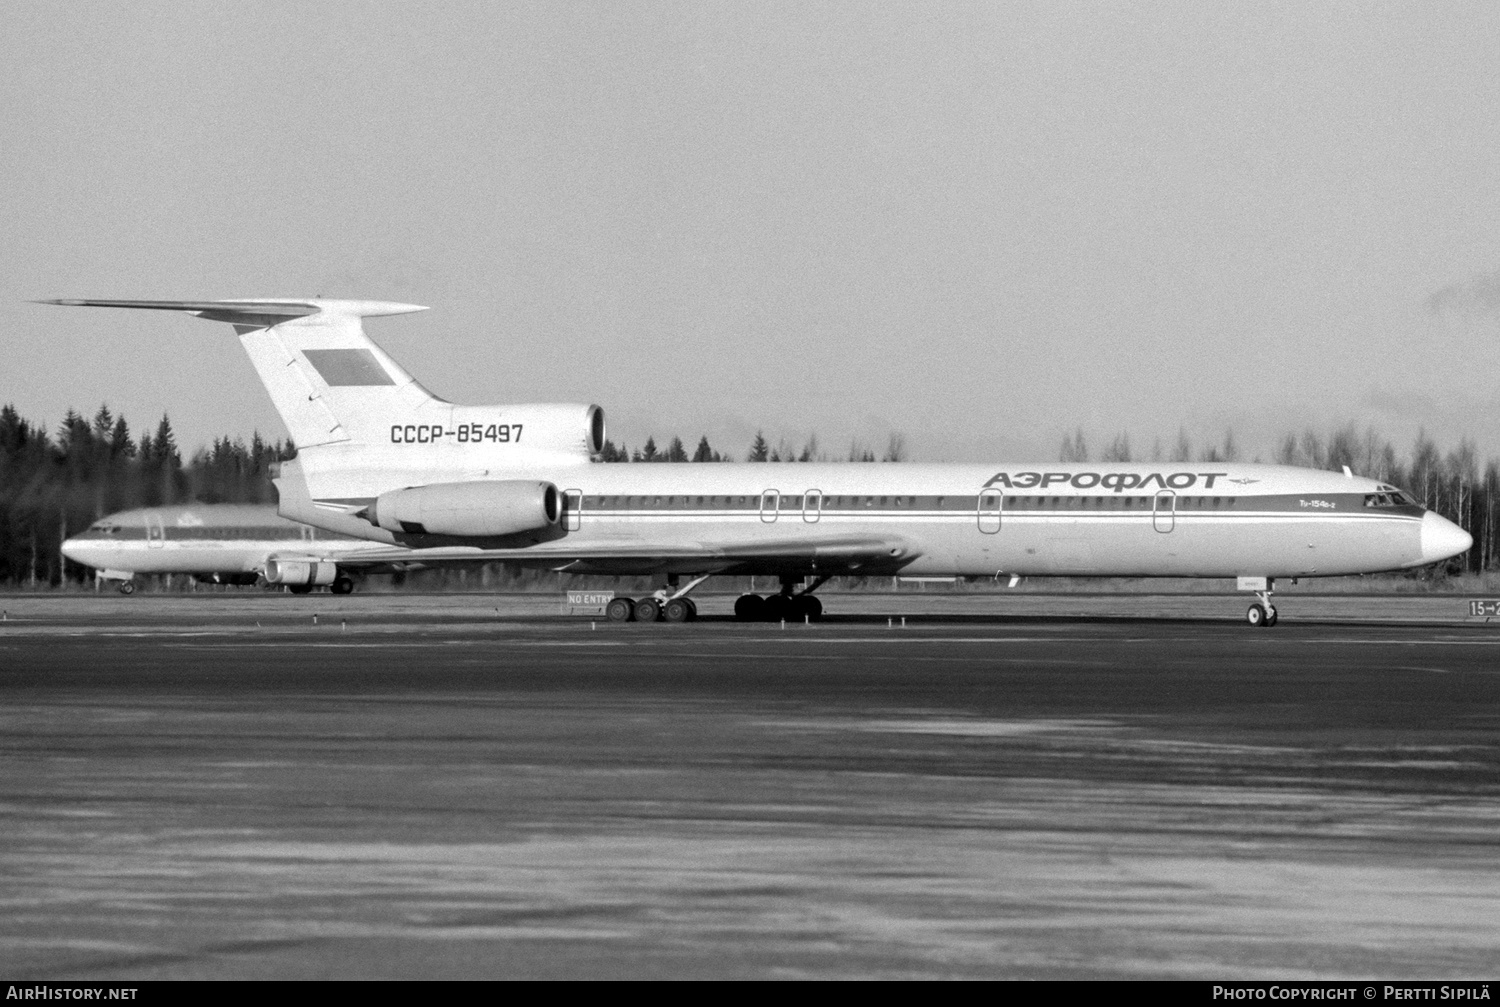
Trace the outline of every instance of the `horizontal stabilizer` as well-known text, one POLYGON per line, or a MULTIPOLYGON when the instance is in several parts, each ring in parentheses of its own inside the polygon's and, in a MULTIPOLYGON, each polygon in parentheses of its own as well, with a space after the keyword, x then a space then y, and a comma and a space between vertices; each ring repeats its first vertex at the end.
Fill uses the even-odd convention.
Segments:
POLYGON ((314 299, 296 300, 254 299, 202 301, 128 300, 92 299, 50 299, 37 302, 65 306, 82 306, 182 311, 210 320, 227 322, 238 327, 270 327, 291 319, 322 313, 355 318, 402 314, 428 310, 422 306, 392 302, 314 299))
POLYGON ((41 302, 55 305, 178 311, 232 325, 299 450, 337 443, 378 444, 393 423, 436 426, 445 420, 438 402, 363 332, 362 318, 427 310, 422 306, 389 302, 311 298, 190 301, 91 299, 60 299, 41 302))

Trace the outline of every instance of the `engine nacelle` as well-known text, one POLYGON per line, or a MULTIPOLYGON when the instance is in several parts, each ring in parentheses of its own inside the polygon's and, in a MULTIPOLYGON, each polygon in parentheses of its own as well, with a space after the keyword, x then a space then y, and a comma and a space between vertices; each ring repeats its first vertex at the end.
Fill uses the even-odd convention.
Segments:
POLYGON ((581 461, 600 454, 607 436, 604 412, 596 405, 536 403, 483 406, 454 406, 445 426, 416 424, 391 427, 390 434, 392 444, 439 444, 448 449, 467 451, 489 447, 503 452, 503 460, 511 464, 518 456, 559 455, 581 461))
POLYGON ((329 562, 269 559, 266 564, 264 574, 267 583, 294 586, 324 586, 332 584, 337 576, 337 565, 329 562))
POLYGON ((556 525, 561 517, 561 496, 553 483, 529 480, 504 480, 435 484, 391 491, 381 494, 365 513, 370 523, 391 532, 469 537, 498 537, 545 529, 556 525))

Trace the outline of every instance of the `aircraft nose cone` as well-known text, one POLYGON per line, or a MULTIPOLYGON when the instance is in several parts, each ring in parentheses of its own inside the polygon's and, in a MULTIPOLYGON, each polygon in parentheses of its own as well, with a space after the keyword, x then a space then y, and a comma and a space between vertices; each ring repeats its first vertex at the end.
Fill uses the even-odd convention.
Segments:
POLYGON ((1435 563, 1467 551, 1473 544, 1472 536, 1450 521, 1429 510, 1423 516, 1420 534, 1420 546, 1423 563, 1435 563))
POLYGON ((109 551, 99 543, 77 538, 69 538, 62 543, 60 551, 67 559, 88 567, 99 568, 105 566, 111 557, 109 551))

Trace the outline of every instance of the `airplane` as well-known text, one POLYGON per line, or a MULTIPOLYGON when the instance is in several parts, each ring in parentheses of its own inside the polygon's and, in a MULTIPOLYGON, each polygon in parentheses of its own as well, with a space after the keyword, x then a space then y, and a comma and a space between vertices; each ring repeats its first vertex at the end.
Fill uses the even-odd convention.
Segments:
POLYGON ((185 573, 202 582, 243 585, 263 582, 284 586, 293 594, 304 594, 324 585, 334 594, 349 594, 355 587, 350 571, 383 572, 412 566, 388 559, 363 560, 360 554, 373 550, 388 551, 384 544, 321 530, 283 518, 272 505, 192 504, 127 510, 108 515, 63 543, 61 549, 65 557, 95 569, 99 581, 119 581, 118 590, 126 596, 135 592, 134 578, 139 574, 185 573))
POLYGON ((606 612, 611 620, 684 622, 697 616, 690 592, 713 575, 768 575, 780 579, 779 593, 738 597, 736 618, 814 620, 823 614, 815 589, 834 576, 1091 577, 1235 578, 1237 589, 1255 593, 1245 619, 1254 628, 1276 625, 1275 579, 1389 572, 1434 564, 1469 550, 1472 536, 1396 487, 1354 474, 1235 462, 974 464, 838 463, 695 465, 591 464, 605 442, 605 419, 599 406, 578 404, 458 405, 434 396, 365 334, 362 319, 427 310, 414 304, 319 299, 191 301, 64 299, 43 304, 179 311, 232 325, 299 451, 273 474, 283 517, 388 547, 360 554, 367 559, 417 557, 433 562, 497 560, 573 573, 655 575, 666 585, 644 599, 615 598, 606 612))

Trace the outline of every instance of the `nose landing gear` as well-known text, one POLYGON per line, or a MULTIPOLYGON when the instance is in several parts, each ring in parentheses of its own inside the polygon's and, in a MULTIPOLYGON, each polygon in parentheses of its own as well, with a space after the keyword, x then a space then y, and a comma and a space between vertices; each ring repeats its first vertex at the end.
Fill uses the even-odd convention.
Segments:
POLYGON ((1250 605, 1247 611, 1246 620, 1249 626, 1258 628, 1275 626, 1278 620, 1277 610, 1271 602, 1274 586, 1274 578, 1240 577, 1237 584, 1241 590, 1253 590, 1258 600, 1250 605))

